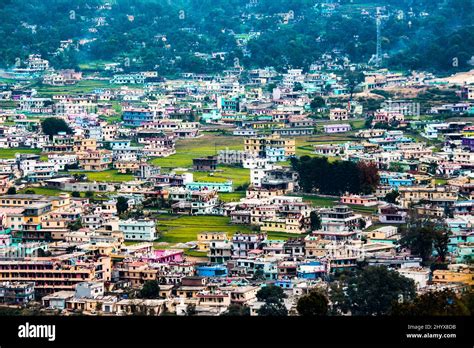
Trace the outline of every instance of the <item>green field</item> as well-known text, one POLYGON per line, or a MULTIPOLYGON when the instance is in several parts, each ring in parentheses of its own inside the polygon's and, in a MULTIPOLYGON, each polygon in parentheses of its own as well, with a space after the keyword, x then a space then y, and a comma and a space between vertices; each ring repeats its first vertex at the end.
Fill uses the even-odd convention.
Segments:
MULTIPOLYGON (((48 196, 59 196, 59 194, 63 193, 67 193, 71 196, 71 192, 48 188, 40 187, 27 187, 27 188, 20 190, 19 193, 26 193, 26 191, 33 190, 35 194, 43 195, 48 196)), ((105 193, 94 193, 93 197, 91 198, 98 200, 102 200, 107 199, 107 194, 105 193)), ((79 197, 86 198, 86 192, 81 192, 79 197)))
POLYGON ((222 166, 218 166, 217 172, 193 172, 194 181, 199 182, 223 182, 232 181, 234 188, 250 182, 250 170, 245 168, 222 166))
POLYGON ((230 224, 230 218, 219 216, 182 216, 160 215, 158 218, 158 222, 157 227, 160 234, 159 242, 178 243, 183 243, 197 240, 197 234, 203 232, 226 232, 229 236, 239 232, 251 232, 251 229, 247 226, 230 224))
POLYGON ((35 194, 50 196, 60 196, 58 195, 62 193, 65 192, 57 189, 53 189, 40 187, 29 187, 19 191, 19 193, 25 193, 25 191, 32 190, 36 193, 35 194))
MULTIPOLYGON (((214 216, 183 216, 161 215, 157 219, 158 221, 157 228, 160 235, 158 242, 176 243, 184 243, 197 240, 197 234, 203 232, 226 232, 229 237, 238 232, 247 233, 251 233, 252 231, 251 227, 244 225, 234 225, 230 223, 230 217, 214 216)), ((292 237, 297 237, 297 235, 279 232, 270 232, 268 235, 268 239, 277 240, 285 240, 292 237)))
POLYGON ((120 182, 133 181, 134 176, 129 174, 121 174, 116 170, 108 170, 99 172, 75 171, 70 171, 67 173, 71 175, 76 174, 85 174, 90 181, 105 182, 120 182))
POLYGON ((348 204, 347 206, 348 206, 357 213, 368 214, 373 214, 373 213, 377 212, 377 206, 369 206, 369 207, 357 205, 352 205, 348 204))
POLYGON ((236 202, 245 197, 246 193, 242 191, 234 191, 236 192, 228 193, 220 193, 218 194, 221 201, 226 202, 236 202))
POLYGON ((338 204, 339 202, 337 198, 324 197, 308 195, 304 195, 300 196, 302 197, 304 201, 309 202, 314 206, 319 207, 332 207, 338 204))
POLYGON ((0 149, 0 158, 3 159, 10 159, 15 158, 15 155, 20 153, 29 154, 39 154, 41 153, 41 149, 20 148, 9 148, 7 149, 0 149))
POLYGON ((38 91, 38 95, 44 97, 50 97, 54 95, 89 93, 93 92, 95 89, 108 88, 120 88, 122 85, 109 84, 109 80, 80 80, 77 84, 69 86, 53 86, 45 85, 37 83, 30 86, 33 87, 38 91))
MULTIPOLYGON (((320 134, 315 136, 307 137, 296 137, 296 156, 302 156, 306 155, 311 156, 317 156, 314 152, 314 145, 333 144, 339 144, 354 140, 354 139, 346 134, 338 135, 330 135, 320 134)), ((335 156, 328 159, 331 161, 338 160, 335 156)))
POLYGON ((239 137, 216 135, 211 135, 207 134, 197 138, 177 140, 176 149, 176 154, 165 158, 156 158, 150 161, 152 164, 166 168, 192 168, 192 159, 206 156, 216 155, 218 150, 223 150, 227 148, 230 150, 243 150, 243 139, 239 137))

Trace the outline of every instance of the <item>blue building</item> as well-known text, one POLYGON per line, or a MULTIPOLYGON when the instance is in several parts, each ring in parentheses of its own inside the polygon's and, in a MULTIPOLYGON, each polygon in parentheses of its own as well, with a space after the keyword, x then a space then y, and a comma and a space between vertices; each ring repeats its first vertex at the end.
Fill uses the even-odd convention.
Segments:
POLYGON ((266 157, 269 161, 270 162, 281 162, 286 161, 287 158, 285 154, 285 148, 281 148, 267 147, 265 150, 266 157))
POLYGON ((219 97, 218 100, 217 105, 219 109, 223 112, 239 112, 240 110, 240 103, 238 98, 229 98, 219 97))
POLYGON ((205 182, 195 182, 187 183, 186 185, 186 189, 193 191, 200 191, 205 190, 221 192, 233 192, 233 185, 232 181, 228 181, 223 183, 205 182))
POLYGON ((321 263, 322 262, 316 261, 310 261, 312 262, 303 263, 298 265, 297 268, 297 276, 298 278, 309 279, 317 279, 323 277, 326 272, 326 266, 321 263))
POLYGON ((228 274, 227 268, 223 265, 205 265, 203 266, 197 266, 196 269, 197 276, 204 277, 226 277, 228 274))
POLYGON ((128 109, 130 110, 125 110, 123 113, 123 119, 124 123, 126 126, 130 126, 137 127, 147 123, 153 122, 155 118, 155 113, 152 111, 145 109, 128 109))
POLYGON ((414 184, 414 179, 402 174, 390 175, 385 174, 381 174, 380 177, 380 184, 383 185, 387 185, 396 190, 397 189, 401 186, 413 186, 414 184))

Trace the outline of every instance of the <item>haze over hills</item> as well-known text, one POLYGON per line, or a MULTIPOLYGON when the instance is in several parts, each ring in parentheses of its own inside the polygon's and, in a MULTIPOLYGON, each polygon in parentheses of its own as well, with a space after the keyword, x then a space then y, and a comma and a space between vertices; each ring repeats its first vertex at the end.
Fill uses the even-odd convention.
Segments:
POLYGON ((156 69, 160 74, 171 75, 183 72, 217 72, 236 65, 251 68, 274 66, 279 72, 289 67, 307 67, 324 54, 335 50, 356 63, 367 63, 376 52, 376 8, 380 7, 381 46, 385 57, 383 64, 392 69, 420 69, 444 73, 468 70, 474 63, 474 6, 472 1, 444 0, 381 0, 377 1, 357 0, 324 1, 310 0, 120 0, 105 1, 93 0, 79 0, 72 2, 68 0, 2 0, 0 4, 0 35, 5 39, 0 42, 0 67, 13 67, 30 54, 37 53, 50 60, 55 68, 75 68, 80 64, 87 65, 97 60, 121 62, 131 70, 144 69, 156 69))

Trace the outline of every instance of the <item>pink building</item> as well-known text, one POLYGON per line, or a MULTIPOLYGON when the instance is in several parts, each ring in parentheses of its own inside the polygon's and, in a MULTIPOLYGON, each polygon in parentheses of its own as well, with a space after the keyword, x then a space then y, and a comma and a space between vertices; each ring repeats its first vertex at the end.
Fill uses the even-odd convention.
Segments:
POLYGON ((153 250, 153 252, 142 257, 142 260, 147 262, 158 263, 159 263, 182 262, 183 260, 184 251, 180 249, 167 249, 163 250, 153 250))
POLYGON ((0 247, 8 247, 11 243, 11 236, 6 234, 1 234, 0 237, 0 247))
POLYGON ((358 205, 365 206, 374 206, 378 204, 377 198, 375 196, 369 195, 371 196, 350 195, 345 195, 341 197, 341 203, 344 204, 358 205))
POLYGON ((330 124, 328 125, 324 125, 324 132, 327 133, 340 133, 347 132, 351 130, 351 126, 348 124, 330 124))

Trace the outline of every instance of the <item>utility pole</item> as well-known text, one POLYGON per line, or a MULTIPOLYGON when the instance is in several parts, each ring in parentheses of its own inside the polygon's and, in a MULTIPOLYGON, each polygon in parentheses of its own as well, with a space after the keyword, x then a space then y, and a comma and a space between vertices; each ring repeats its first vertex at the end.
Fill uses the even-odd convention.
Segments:
POLYGON ((380 66, 382 62, 382 55, 381 34, 381 7, 377 7, 376 20, 376 36, 377 34, 376 43, 376 49, 375 66, 380 67, 380 66))

